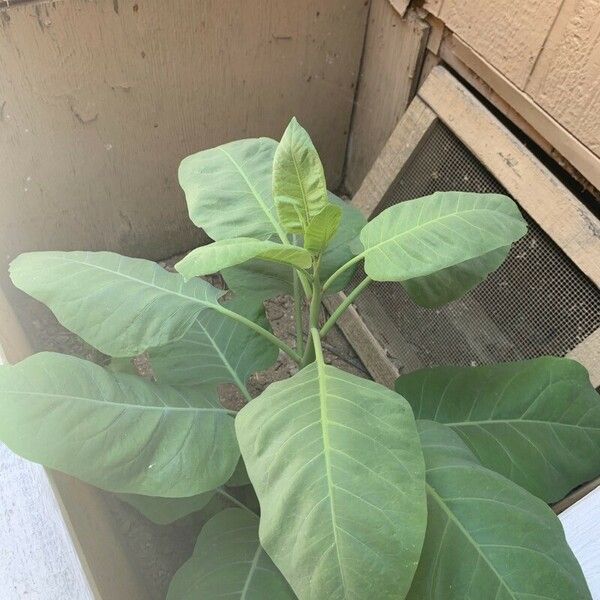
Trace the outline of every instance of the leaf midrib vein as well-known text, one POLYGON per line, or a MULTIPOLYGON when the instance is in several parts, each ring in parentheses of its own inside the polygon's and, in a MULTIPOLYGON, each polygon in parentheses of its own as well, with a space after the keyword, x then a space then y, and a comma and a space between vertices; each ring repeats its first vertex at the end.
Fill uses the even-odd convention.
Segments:
MULTIPOLYGON (((438 222, 453 218, 462 218, 462 215, 467 213, 482 212, 491 212, 495 214, 499 212, 488 208, 476 208, 472 209, 451 213, 428 221, 422 224, 411 227, 411 228, 380 241, 366 249, 361 254, 361 256, 365 256, 370 252, 388 244, 396 242, 400 238, 412 234, 416 231, 424 228, 438 222)), ((467 222, 470 226, 478 228, 474 225, 467 222)), ((502 213, 506 218, 511 216, 502 213)))
POLYGON ((438 504, 446 515, 449 520, 454 523, 461 533, 465 536, 467 540, 474 548, 498 579, 510 595, 513 600, 519 600, 514 594, 504 579, 480 548, 478 543, 473 538, 469 532, 465 528, 460 521, 446 505, 443 498, 440 496, 430 484, 426 482, 426 487, 427 491, 438 504))
POLYGON ((283 244, 288 245, 289 243, 285 234, 282 230, 279 224, 268 209, 262 198, 258 193, 236 160, 225 150, 221 147, 217 148, 226 155, 242 177, 259 205, 269 220, 282 241, 283 244))
POLYGON ((321 427, 323 439, 324 457, 326 468, 326 475, 328 490, 328 494, 332 521, 333 535, 338 567, 340 574, 341 584, 345 594, 346 586, 342 565, 337 527, 338 528, 333 494, 334 488, 329 448, 330 450, 329 424, 327 412, 327 391, 325 367, 317 352, 317 359, 316 361, 318 373, 320 406, 321 416, 321 427))
POLYGON ((40 392, 21 391, 9 390, 2 390, 2 393, 7 394, 30 396, 38 396, 68 400, 84 401, 104 405, 109 405, 142 410, 158 410, 162 412, 172 411, 203 412, 221 412, 229 414, 231 412, 226 409, 193 407, 194 406, 182 407, 174 407, 167 405, 159 406, 125 403, 121 403, 105 400, 100 400, 93 398, 84 397, 69 395, 40 392))

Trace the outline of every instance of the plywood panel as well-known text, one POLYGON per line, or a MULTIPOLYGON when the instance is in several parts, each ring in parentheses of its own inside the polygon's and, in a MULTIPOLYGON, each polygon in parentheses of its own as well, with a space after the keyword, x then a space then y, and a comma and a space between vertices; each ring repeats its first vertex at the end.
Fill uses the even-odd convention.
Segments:
POLYGON ((600 2, 596 0, 566 0, 547 40, 525 89, 532 98, 593 152, 600 157, 600 2))
POLYGON ((331 186, 340 180, 369 3, 362 0, 170 0, 72 0, 65 2, 17 4, 0 13, 0 162, 2 169, 0 192, 0 268, 15 253, 34 248, 107 249, 156 258, 188 248, 199 240, 199 233, 188 223, 184 201, 176 179, 178 163, 187 154, 237 138, 261 135, 279 136, 290 117, 295 114, 311 131, 325 163, 331 186))
POLYGON ((356 191, 408 105, 415 91, 426 44, 428 27, 420 20, 409 14, 403 19, 387 0, 373 0, 370 13, 363 60, 348 151, 345 185, 352 194, 356 191))
POLYGON ((445 0, 437 14, 447 26, 480 54, 518 87, 523 88, 559 10, 562 0, 531 0, 516 3, 512 0, 445 0))

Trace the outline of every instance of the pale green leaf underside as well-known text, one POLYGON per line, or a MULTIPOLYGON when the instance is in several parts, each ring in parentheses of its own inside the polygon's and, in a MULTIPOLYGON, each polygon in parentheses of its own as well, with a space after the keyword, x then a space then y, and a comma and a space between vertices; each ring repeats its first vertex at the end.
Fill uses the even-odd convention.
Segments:
POLYGON ((483 281, 487 276, 498 268, 507 257, 511 247, 507 246, 466 261, 454 266, 423 276, 400 282, 414 302, 422 306, 433 308, 441 306, 459 298, 483 281))
POLYGON ((576 362, 566 359, 545 357, 522 362, 476 367, 444 367, 420 370, 397 379, 396 389, 410 402, 417 417, 445 423, 455 430, 485 466, 502 474, 548 502, 559 500, 574 487, 600 474, 600 397, 591 385, 586 370, 576 362))
MULTIPOLYGON (((257 294, 264 300, 282 294, 293 294, 293 282, 292 269, 286 266, 261 260, 253 260, 241 265, 225 269, 222 274, 229 288, 239 295, 257 294)), ((351 247, 352 242, 356 240, 366 221, 362 213, 350 204, 330 193, 330 202, 340 207, 342 211, 341 223, 321 259, 321 277, 322 283, 341 266, 354 257, 351 247)), ((327 291, 328 294, 335 293, 346 287, 353 275, 355 269, 347 269, 334 283, 327 291)))
POLYGON ((295 597, 284 578, 261 547, 258 538, 258 517, 243 509, 233 508, 222 511, 209 520, 202 529, 192 556, 176 573, 170 585, 167 600, 215 600, 226 597, 235 600, 294 600, 295 597))
POLYGON ((328 203, 328 195, 323 168, 317 152, 307 132, 299 124, 294 117, 283 135, 275 153, 273 165, 273 192, 279 220, 285 230, 290 233, 303 234, 312 218, 322 211, 328 203))
POLYGON ((310 268, 312 261, 310 253, 305 249, 290 245, 286 245, 266 240, 258 240, 251 238, 237 238, 233 239, 221 240, 195 249, 175 265, 176 270, 183 275, 186 279, 218 272, 228 267, 234 266, 255 258, 281 263, 303 269, 310 268))
POLYGON ((243 237, 267 239, 280 232, 284 234, 278 222, 272 195, 272 168, 277 142, 268 138, 257 138, 236 141, 197 153, 184 159, 179 168, 179 182, 185 193, 191 220, 215 240, 243 237))
MULTIPOLYGON (((153 370, 160 382, 181 385, 217 385, 225 383, 233 383, 242 391, 246 390, 246 381, 251 374, 267 369, 277 360, 278 350, 273 344, 244 325, 215 311, 206 311, 200 315, 194 324, 180 340, 167 345, 149 350, 148 354, 153 370)), ((262 302, 254 298, 246 296, 230 300, 224 303, 225 307, 269 329, 262 302)))
POLYGON ((526 225, 516 205, 510 198, 497 194, 480 194, 461 192, 437 192, 430 196, 397 204, 385 210, 366 225, 360 235, 365 263, 365 272, 373 279, 379 281, 406 281, 452 267, 510 245, 526 233, 526 225))
POLYGON ((418 422, 427 469, 428 524, 421 560, 407 600, 544 600, 591 599, 581 570, 565 539, 560 522, 551 510, 540 500, 504 477, 481 466, 457 435, 446 426, 427 421, 418 422))
POLYGON ((417 564, 426 523, 423 461, 413 416, 404 399, 383 387, 321 363, 313 363, 288 380, 271 384, 263 394, 244 407, 236 417, 236 430, 244 460, 261 505, 260 539, 264 547, 300 598, 309 600, 363 598, 403 599, 417 564))
POLYGON ((133 494, 116 494, 120 499, 132 506, 148 519, 153 522, 160 525, 167 525, 207 507, 212 500, 219 499, 226 506, 241 506, 241 504, 223 485, 213 490, 189 497, 173 498, 156 497, 133 494))
POLYGON ((190 496, 213 489, 227 481, 235 469, 239 456, 232 417, 222 408, 218 408, 196 388, 177 388, 153 383, 135 376, 111 372, 85 360, 60 354, 42 353, 28 358, 16 365, 0 367, 0 439, 14 451, 28 459, 67 473, 110 491, 169 497, 190 496))
POLYGON ((323 210, 313 217, 305 231, 304 240, 304 247, 310 252, 315 254, 320 253, 325 249, 337 231, 342 217, 342 210, 340 206, 333 204, 328 204, 323 210))
POLYGON ((188 515, 201 510, 212 500, 215 494, 216 490, 212 490, 204 493, 188 497, 180 498, 168 498, 138 495, 136 494, 118 494, 118 498, 131 505, 145 517, 151 521, 159 525, 168 525, 188 515))
POLYGON ((216 306, 222 292, 201 279, 186 282, 180 274, 168 272, 155 263, 147 260, 125 257, 109 252, 36 252, 23 254, 13 261, 10 269, 11 279, 16 286, 47 305, 62 324, 101 351, 112 356, 127 357, 139 354, 151 347, 163 345, 182 336, 203 310, 216 306))

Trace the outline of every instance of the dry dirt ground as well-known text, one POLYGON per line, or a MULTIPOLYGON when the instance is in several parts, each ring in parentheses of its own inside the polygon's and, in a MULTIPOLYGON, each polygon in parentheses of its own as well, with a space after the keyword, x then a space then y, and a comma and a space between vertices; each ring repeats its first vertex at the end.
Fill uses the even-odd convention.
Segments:
MULTIPOLYGON (((144 518, 134 509, 109 493, 105 493, 111 510, 135 568, 141 572, 148 588, 149 600, 164 600, 170 580, 175 572, 191 554, 196 540, 205 518, 201 513, 193 514, 167 526, 156 525, 144 518)), ((109 359, 60 325, 52 314, 41 304, 19 293, 16 305, 19 318, 24 325, 36 351, 54 351, 78 356, 100 364, 107 364, 109 359)), ((367 372, 341 332, 337 328, 333 328, 324 342, 324 355, 326 362, 344 370, 363 377, 369 377, 367 372)), ((266 311, 274 333, 293 346, 295 339, 292 299, 285 295, 266 302, 266 311)), ((287 355, 280 353, 278 361, 266 371, 253 375, 248 383, 249 390, 254 397, 261 393, 270 383, 290 377, 299 369, 287 355)), ((230 406, 244 404, 240 393, 232 386, 223 386, 221 393, 222 402, 230 406)), ((147 374, 148 366, 143 357, 135 362, 141 374, 147 374)), ((170 270, 180 256, 159 262, 162 266, 170 270)), ((219 276, 211 278, 212 284, 222 287, 219 276)))

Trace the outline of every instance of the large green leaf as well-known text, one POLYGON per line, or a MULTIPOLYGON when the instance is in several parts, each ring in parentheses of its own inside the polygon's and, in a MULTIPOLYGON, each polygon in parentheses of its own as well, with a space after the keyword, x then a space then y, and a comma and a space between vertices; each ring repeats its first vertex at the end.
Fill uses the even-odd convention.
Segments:
POLYGON ((287 245, 266 240, 258 240, 250 238, 235 238, 215 242, 195 249, 175 265, 176 270, 188 279, 194 277, 215 273, 229 267, 240 264, 257 257, 265 260, 293 266, 304 269, 310 268, 312 261, 310 253, 306 250, 297 246, 287 245))
POLYGON ((285 381, 271 384, 264 393, 243 408, 236 418, 236 430, 244 460, 261 505, 260 539, 264 547, 301 599, 308 600, 363 598, 404 599, 417 564, 426 524, 423 459, 411 410, 403 398, 381 386, 326 365, 320 359, 285 381))
MULTIPOLYGON (((207 311, 200 315, 194 324, 180 340, 167 345, 149 350, 148 354, 153 370, 159 381, 180 385, 216 385, 224 383, 234 383, 241 391, 246 391, 246 381, 251 374, 267 369, 277 360, 278 350, 273 344, 244 325, 214 311, 207 311)), ((262 302, 252 297, 239 297, 226 302, 225 307, 269 329, 262 302)))
POLYGON ((201 279, 185 282, 183 276, 167 271, 152 261, 125 257, 110 252, 37 252, 23 254, 13 261, 10 268, 11 278, 15 285, 49 307, 63 325, 103 352, 112 356, 127 357, 139 354, 151 347, 159 346, 181 337, 203 310, 216 306, 222 292, 201 279))
POLYGON ((600 398, 591 385, 586 370, 576 362, 566 359, 547 357, 522 362, 476 367, 444 367, 421 370, 399 378, 395 387, 411 404, 417 418, 428 419, 448 424, 458 433, 485 466, 502 474, 548 502, 556 501, 576 486, 600 474, 600 398))
POLYGON ((565 539, 559 520, 544 503, 504 477, 481 466, 469 450, 453 431, 443 425, 430 422, 418 422, 427 469, 428 525, 420 563, 408 596, 408 600, 568 600, 591 600, 583 574, 565 539))
MULTIPOLYGON (((222 274, 229 288, 239 295, 257 294, 264 300, 282 294, 293 294, 293 275, 290 267, 262 260, 252 260, 242 265, 225 269, 222 274)), ((337 231, 331 240, 321 260, 321 278, 323 282, 327 279, 341 266, 353 257, 352 244, 357 238, 366 221, 361 212, 350 204, 330 193, 330 201, 341 208, 342 212, 341 220, 337 231)), ((327 290, 327 294, 335 293, 346 287, 353 275, 355 269, 347 269, 327 290)))
POLYGON ((439 307, 460 297, 483 281, 487 276, 498 268, 506 258, 510 250, 510 245, 466 261, 454 266, 423 276, 400 282, 415 303, 430 308, 439 307))
POLYGON ((254 294, 264 300, 284 294, 293 295, 293 270, 288 266, 267 261, 256 259, 243 264, 223 270, 221 274, 228 288, 238 296, 242 297, 248 294, 254 294))
MULTIPOLYGON (((358 209, 348 202, 342 200, 334 195, 330 195, 330 201, 342 209, 342 218, 336 233, 330 241, 321 261, 321 278, 324 282, 340 267, 353 258, 355 254, 353 250, 354 244, 359 241, 358 236, 366 224, 366 220, 364 216, 358 209)), ((354 275, 355 268, 348 268, 327 290, 327 294, 337 293, 346 287, 354 275)))
POLYGON ((213 600, 226 597, 235 600, 293 600, 295 597, 284 578, 261 547, 258 538, 258 517, 250 512, 242 509, 232 508, 220 512, 207 522, 201 532, 192 556, 176 573, 170 585, 166 600, 213 600))
POLYGON ((132 506, 148 519, 153 522, 160 525, 167 525, 193 513, 197 512, 208 506, 216 497, 227 505, 243 506, 238 499, 233 496, 223 485, 213 490, 189 497, 175 498, 156 497, 133 494, 118 494, 119 498, 132 506))
POLYGON ((169 497, 186 497, 210 490, 228 481, 240 457, 232 418, 225 409, 217 407, 196 388, 179 389, 150 382, 136 376, 112 372, 82 359, 54 353, 40 353, 32 356, 13 366, 0 366, 0 439, 14 451, 28 459, 65 472, 109 491, 169 497))
POLYGON ((328 205, 328 195, 323 167, 317 152, 306 130, 293 118, 284 133, 275 153, 273 165, 273 192, 279 220, 288 233, 304 234, 312 218, 323 210, 328 205))
POLYGON ((461 192, 437 192, 430 196, 397 204, 385 210, 366 225, 360 235, 365 263, 365 272, 373 279, 379 281, 405 281, 431 274, 482 256, 500 248, 508 246, 526 233, 526 225, 515 203, 508 197, 497 194, 481 194, 461 192))
POLYGON ((319 254, 324 250, 335 235, 339 226, 342 215, 342 210, 340 206, 333 204, 328 204, 323 210, 313 217, 306 229, 304 237, 304 247, 310 252, 314 254, 319 254))
POLYGON ((184 159, 179 168, 179 182, 185 193, 191 220, 198 226, 203 228, 212 239, 217 240, 239 237, 267 239, 277 233, 285 234, 278 222, 272 195, 272 168, 277 142, 267 138, 256 138, 236 141, 197 153, 184 159))

